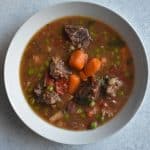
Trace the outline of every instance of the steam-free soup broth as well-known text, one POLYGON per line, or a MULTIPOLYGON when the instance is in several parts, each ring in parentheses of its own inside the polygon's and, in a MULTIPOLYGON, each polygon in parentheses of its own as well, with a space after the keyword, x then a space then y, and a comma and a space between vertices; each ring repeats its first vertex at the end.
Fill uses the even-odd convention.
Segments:
POLYGON ((48 122, 58 127, 73 130, 84 130, 97 128, 98 126, 102 125, 111 119, 118 113, 128 100, 133 87, 134 79, 134 67, 133 58, 126 42, 122 39, 120 35, 110 27, 99 21, 91 18, 78 16, 73 16, 71 17, 65 17, 49 23, 39 30, 32 38, 29 42, 23 54, 20 66, 20 79, 23 92, 28 103, 35 113, 48 122))

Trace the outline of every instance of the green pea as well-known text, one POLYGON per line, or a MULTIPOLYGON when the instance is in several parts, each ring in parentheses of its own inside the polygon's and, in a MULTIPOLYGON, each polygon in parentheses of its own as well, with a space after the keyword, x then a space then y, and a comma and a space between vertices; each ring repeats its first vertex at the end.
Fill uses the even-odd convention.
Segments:
POLYGON ((33 105, 35 103, 35 99, 34 98, 30 98, 30 100, 29 100, 31 105, 33 105))
POLYGON ((51 85, 50 84, 47 88, 48 91, 52 92, 54 89, 55 88, 51 85))
POLYGON ((32 76, 35 72, 34 68, 28 68, 27 72, 29 76, 32 76))
POLYGON ((98 114, 97 113, 96 118, 98 121, 98 122, 102 123, 105 119, 105 118, 102 114, 98 114))
POLYGON ((79 114, 83 112, 83 109, 82 108, 78 108, 77 110, 77 114, 79 114))
POLYGON ((114 48, 114 52, 117 53, 119 52, 119 48, 114 48))
POLYGON ((69 115, 67 112, 64 112, 64 119, 67 120, 68 120, 70 116, 69 115))
POLYGON ((91 123, 90 128, 93 129, 97 128, 98 124, 95 120, 94 122, 91 123))
POLYGON ((123 90, 119 90, 117 93, 118 96, 124 96, 124 91, 123 90))

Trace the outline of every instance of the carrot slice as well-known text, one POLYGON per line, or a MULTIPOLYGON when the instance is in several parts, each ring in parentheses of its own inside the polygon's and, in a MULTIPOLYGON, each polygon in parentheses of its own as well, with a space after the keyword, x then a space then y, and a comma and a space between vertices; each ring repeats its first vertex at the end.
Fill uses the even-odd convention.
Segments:
POLYGON ((77 50, 73 52, 70 58, 69 62, 70 66, 78 70, 84 69, 83 68, 87 60, 87 56, 88 57, 86 53, 85 54, 83 50, 77 50))
POLYGON ((70 74, 69 83, 69 93, 71 94, 75 93, 75 92, 79 86, 80 82, 80 80, 79 76, 78 76, 74 74, 72 74, 71 76, 70 74))
POLYGON ((100 68, 102 63, 101 62, 100 60, 96 58, 92 58, 87 64, 85 67, 84 71, 87 77, 88 75, 88 77, 91 76, 92 76, 99 71, 100 68))

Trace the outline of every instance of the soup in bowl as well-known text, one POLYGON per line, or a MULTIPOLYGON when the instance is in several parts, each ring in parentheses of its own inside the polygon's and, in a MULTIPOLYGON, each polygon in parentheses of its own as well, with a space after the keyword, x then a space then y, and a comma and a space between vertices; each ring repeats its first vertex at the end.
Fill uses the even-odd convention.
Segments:
POLYGON ((47 138, 58 142, 70 144, 81 144, 94 142, 107 136, 118 130, 126 124, 132 117, 141 104, 145 91, 147 83, 147 76, 148 72, 147 65, 147 61, 143 47, 138 37, 135 32, 128 23, 127 23, 120 17, 111 11, 105 8, 95 4, 80 2, 70 2, 55 5, 38 13, 28 20, 20 29, 15 36, 9 48, 5 63, 5 81, 7 93, 11 103, 16 112, 26 125, 39 134, 47 138))

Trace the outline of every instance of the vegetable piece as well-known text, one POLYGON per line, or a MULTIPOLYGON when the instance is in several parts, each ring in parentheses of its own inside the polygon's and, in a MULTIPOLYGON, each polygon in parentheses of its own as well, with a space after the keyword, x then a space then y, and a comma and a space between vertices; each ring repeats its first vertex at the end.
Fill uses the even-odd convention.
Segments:
POLYGON ((96 58, 92 58, 87 64, 85 67, 84 71, 86 75, 86 76, 90 77, 88 76, 93 76, 94 74, 98 72, 101 66, 101 61, 100 60, 96 58))
POLYGON ((98 125, 99 124, 95 121, 91 123, 90 127, 91 129, 95 129, 98 125))
POLYGON ((63 115, 62 111, 59 111, 57 112, 49 118, 49 120, 52 124, 53 123, 57 121, 62 118, 63 118, 64 115, 63 115))
POLYGON ((90 107, 94 107, 96 103, 94 102, 96 101, 91 101, 90 105, 89 103, 90 107))
POLYGON ((54 89, 55 88, 51 85, 50 84, 47 88, 48 91, 52 92, 54 89))
POLYGON ((80 83, 80 79, 77 75, 73 74, 71 76, 70 74, 69 85, 69 93, 72 94, 76 91, 79 86, 80 83))
POLYGON ((70 66, 78 70, 84 69, 83 68, 87 60, 88 55, 83 52, 85 51, 81 50, 77 50, 73 52, 70 58, 69 62, 70 66))

